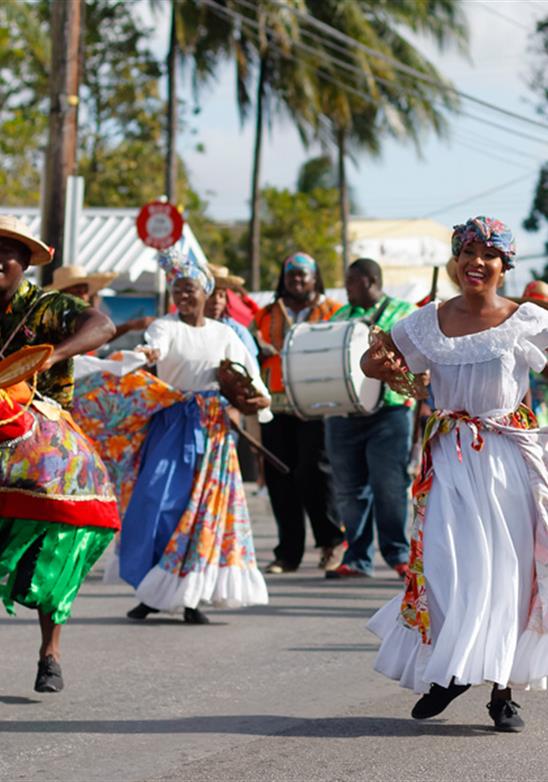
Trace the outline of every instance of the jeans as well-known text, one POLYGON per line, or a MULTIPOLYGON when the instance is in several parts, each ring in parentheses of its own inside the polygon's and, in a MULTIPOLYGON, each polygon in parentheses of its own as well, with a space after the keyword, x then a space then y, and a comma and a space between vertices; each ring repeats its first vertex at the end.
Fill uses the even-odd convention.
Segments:
POLYGON ((265 460, 265 479, 274 515, 278 528, 279 542, 274 551, 275 557, 293 567, 298 567, 303 557, 305 546, 305 511, 309 518, 317 547, 329 547, 339 545, 344 539, 337 515, 331 472, 325 451, 323 422, 319 420, 304 421, 295 416, 286 414, 275 414, 272 421, 261 426, 263 444, 289 466, 291 472, 284 476, 265 460))
POLYGON ((332 468, 338 511, 345 526, 348 546, 342 563, 371 575, 373 570, 374 548, 374 525, 376 524, 380 550, 385 561, 391 567, 407 561, 409 548, 406 532, 409 476, 407 471, 411 441, 411 411, 403 406, 390 406, 366 417, 345 418, 339 417, 328 418, 325 425, 327 450, 332 468))

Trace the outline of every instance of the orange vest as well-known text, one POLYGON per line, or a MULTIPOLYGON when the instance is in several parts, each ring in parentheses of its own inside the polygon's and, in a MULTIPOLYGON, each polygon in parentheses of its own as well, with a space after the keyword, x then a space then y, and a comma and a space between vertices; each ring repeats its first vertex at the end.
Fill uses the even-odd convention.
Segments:
MULTIPOLYGON (((279 301, 275 301, 262 309, 255 315, 254 323, 262 340, 274 346, 279 354, 283 347, 285 337, 292 324, 287 321, 279 301)), ((261 363, 261 372, 265 384, 271 393, 281 393, 285 391, 282 374, 282 363, 280 354, 265 358, 261 363)), ((312 306, 306 318, 306 322, 328 321, 343 305, 333 299, 325 298, 317 304, 312 306)))

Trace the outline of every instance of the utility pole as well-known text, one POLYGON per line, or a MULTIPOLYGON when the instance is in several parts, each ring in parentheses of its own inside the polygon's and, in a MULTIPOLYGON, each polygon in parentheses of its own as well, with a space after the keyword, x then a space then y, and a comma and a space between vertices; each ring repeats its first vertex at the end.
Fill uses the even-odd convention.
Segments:
POLYGON ((53 263, 42 267, 42 285, 51 283, 54 268, 63 265, 65 212, 67 179, 76 172, 78 102, 79 81, 82 55, 81 35, 84 10, 84 0, 51 0, 51 15, 50 19, 51 41, 50 99, 49 130, 42 201, 41 239, 56 250, 53 263))
POLYGON ((170 40, 167 61, 168 91, 167 143, 165 179, 165 191, 168 202, 177 205, 177 199, 176 185, 177 181, 177 155, 176 148, 178 124, 177 77, 177 57, 178 53, 176 7, 176 0, 171 0, 171 17, 170 40))

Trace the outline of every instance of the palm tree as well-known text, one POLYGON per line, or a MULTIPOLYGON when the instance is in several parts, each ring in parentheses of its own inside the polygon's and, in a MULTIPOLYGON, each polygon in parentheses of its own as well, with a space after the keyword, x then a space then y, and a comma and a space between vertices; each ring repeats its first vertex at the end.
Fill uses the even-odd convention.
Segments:
POLYGON ((316 119, 316 99, 310 64, 296 55, 296 45, 299 40, 298 18, 290 9, 304 10, 303 0, 287 0, 287 9, 280 9, 279 4, 268 0, 259 0, 252 4, 234 0, 227 4, 241 15, 236 28, 234 47, 237 70, 237 91, 240 116, 242 123, 248 118, 254 103, 255 131, 252 171, 248 249, 251 289, 258 290, 260 286, 260 228, 261 206, 260 183, 261 155, 265 124, 269 125, 274 113, 284 112, 290 115, 297 126, 303 141, 310 135, 309 131, 316 119), (253 86, 255 91, 254 102, 252 98, 253 86))
POLYGON ((167 90, 166 154, 165 177, 165 191, 169 202, 177 202, 177 187, 178 158, 176 148, 179 123, 179 99, 177 87, 179 68, 187 63, 191 65, 194 97, 197 98, 199 87, 213 77, 220 58, 229 51, 232 34, 231 25, 204 6, 197 3, 193 0, 170 0, 168 7, 163 0, 150 0, 150 5, 154 14, 169 8, 170 26, 169 46, 166 61, 167 90))
POLYGON ((349 263, 348 221, 349 205, 346 166, 347 158, 360 149, 366 149, 373 155, 380 154, 382 137, 388 134, 404 140, 411 139, 419 152, 423 133, 430 128, 440 135, 446 131, 445 110, 455 110, 458 103, 447 82, 429 61, 405 37, 402 30, 428 35, 440 45, 453 41, 463 49, 466 39, 466 28, 458 0, 431 0, 427 3, 410 0, 385 0, 381 3, 364 0, 306 0, 307 11, 317 20, 350 37, 368 49, 352 46, 343 48, 336 38, 329 37, 327 28, 307 27, 307 36, 315 41, 318 48, 316 56, 318 85, 323 122, 318 122, 318 137, 335 144, 338 152, 338 184, 340 192, 341 240, 344 269, 349 263), (395 67, 394 60, 424 75, 424 81, 395 67))

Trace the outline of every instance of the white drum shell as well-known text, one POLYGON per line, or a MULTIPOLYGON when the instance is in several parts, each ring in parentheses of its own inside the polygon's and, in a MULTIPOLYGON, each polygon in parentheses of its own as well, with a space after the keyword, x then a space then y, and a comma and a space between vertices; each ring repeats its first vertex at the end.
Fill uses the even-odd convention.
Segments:
POLYGON ((286 337, 282 354, 284 383, 289 401, 295 413, 303 419, 332 416, 365 415, 374 412, 379 406, 382 387, 381 381, 365 377, 359 366, 361 357, 368 347, 369 327, 361 320, 340 321, 342 322, 303 323, 293 326, 286 337))

